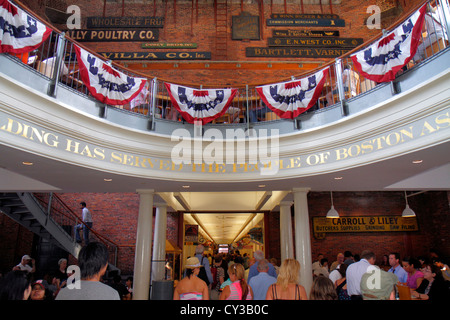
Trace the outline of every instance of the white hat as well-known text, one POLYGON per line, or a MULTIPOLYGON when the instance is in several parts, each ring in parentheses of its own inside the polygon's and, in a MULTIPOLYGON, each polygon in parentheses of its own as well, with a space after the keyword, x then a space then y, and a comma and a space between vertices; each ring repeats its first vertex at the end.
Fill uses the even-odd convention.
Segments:
POLYGON ((24 255, 22 258, 22 260, 32 260, 32 258, 28 255, 24 255))
POLYGON ((199 261, 198 258, 194 257, 190 257, 192 258, 187 259, 186 264, 186 268, 191 269, 197 268, 198 267, 202 267, 202 266, 199 261))

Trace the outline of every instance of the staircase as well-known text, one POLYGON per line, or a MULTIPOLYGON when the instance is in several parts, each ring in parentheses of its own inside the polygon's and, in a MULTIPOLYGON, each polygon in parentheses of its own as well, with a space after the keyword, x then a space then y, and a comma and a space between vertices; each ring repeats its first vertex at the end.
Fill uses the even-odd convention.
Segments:
POLYGON ((227 0, 215 0, 215 23, 216 27, 215 40, 215 61, 223 61, 227 60, 227 51, 228 29, 228 14, 227 16, 228 11, 227 0))
MULTIPOLYGON (((78 257, 78 254, 81 249, 81 245, 77 243, 72 235, 73 226, 79 222, 78 218, 55 194, 35 194, 23 192, 17 193, 0 193, 0 211, 24 227, 52 244, 56 245, 75 257, 78 257)), ((97 241, 101 241, 107 246, 110 253, 110 258, 108 271, 118 270, 114 265, 116 264, 117 248, 113 243, 107 243, 108 241, 91 230, 90 234, 97 241)))

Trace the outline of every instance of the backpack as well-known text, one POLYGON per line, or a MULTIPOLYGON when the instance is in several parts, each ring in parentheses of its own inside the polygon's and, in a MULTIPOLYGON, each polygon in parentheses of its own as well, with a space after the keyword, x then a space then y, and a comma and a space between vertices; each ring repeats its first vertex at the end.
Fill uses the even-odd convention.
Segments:
POLYGON ((203 262, 204 257, 202 257, 201 264, 202 265, 204 266, 200 268, 200 273, 199 271, 198 278, 199 278, 205 282, 207 286, 210 284, 209 280, 207 276, 205 268, 203 262))

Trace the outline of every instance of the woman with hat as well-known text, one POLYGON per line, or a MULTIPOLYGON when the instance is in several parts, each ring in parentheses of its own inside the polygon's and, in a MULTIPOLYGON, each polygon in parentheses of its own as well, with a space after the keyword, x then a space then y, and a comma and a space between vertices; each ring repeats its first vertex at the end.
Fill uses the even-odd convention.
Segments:
POLYGON ((192 257, 187 259, 186 266, 186 275, 177 285, 174 291, 173 300, 209 300, 209 295, 208 288, 205 282, 196 276, 199 274, 201 265, 197 257, 192 257))

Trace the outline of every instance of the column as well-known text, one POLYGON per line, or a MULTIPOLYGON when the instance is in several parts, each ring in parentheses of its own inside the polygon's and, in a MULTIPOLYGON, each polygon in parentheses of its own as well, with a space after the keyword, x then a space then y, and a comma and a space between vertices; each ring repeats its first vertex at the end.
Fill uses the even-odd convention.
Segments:
POLYGON ((281 262, 289 258, 294 258, 293 241, 292 227, 291 214, 291 209, 292 201, 281 201, 280 204, 280 233, 281 255, 281 262))
POLYGON ((296 258, 299 262, 301 267, 301 273, 300 283, 305 289, 308 295, 312 285, 312 262, 311 251, 310 230, 309 215, 308 211, 307 194, 310 189, 308 188, 293 188, 294 203, 295 225, 295 244, 296 258))
POLYGON ((157 281, 164 280, 165 272, 165 264, 166 246, 165 248, 166 240, 167 214, 167 204, 163 203, 155 204, 156 208, 155 227, 155 231, 153 248, 152 269, 152 274, 151 281, 157 281))
POLYGON ((153 214, 153 198, 154 190, 150 190, 137 190, 140 197, 138 222, 137 229, 134 273, 133 300, 149 300, 150 279, 151 261, 153 214))

